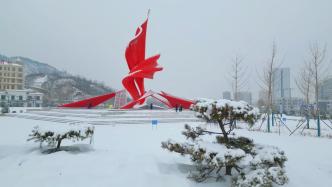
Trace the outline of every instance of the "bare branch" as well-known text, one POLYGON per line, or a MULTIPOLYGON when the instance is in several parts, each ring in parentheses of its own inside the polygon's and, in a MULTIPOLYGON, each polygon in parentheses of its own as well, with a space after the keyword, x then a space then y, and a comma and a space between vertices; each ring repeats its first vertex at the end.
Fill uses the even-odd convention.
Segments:
POLYGON ((245 79, 246 72, 246 68, 244 68, 243 63, 243 57, 242 57, 239 55, 235 55, 235 56, 232 60, 232 71, 231 75, 232 81, 233 94, 234 100, 238 101, 238 94, 240 91, 246 84, 248 79, 245 79))
POLYGON ((268 60, 266 61, 265 66, 263 70, 262 77, 262 88, 266 88, 264 90, 267 94, 266 103, 267 101, 267 107, 269 110, 270 112, 272 109, 273 102, 272 100, 273 96, 272 87, 273 87, 274 73, 276 69, 276 68, 280 66, 280 63, 278 62, 277 53, 277 46, 275 42, 276 41, 273 41, 272 46, 271 54, 268 60))
MULTIPOLYGON (((311 68, 311 72, 314 78, 313 85, 315 89, 315 100, 316 106, 318 106, 319 94, 319 87, 321 83, 321 81, 327 76, 322 74, 322 70, 324 63, 323 65, 325 58, 326 54, 326 50, 327 48, 325 44, 324 47, 322 47, 318 44, 320 43, 315 42, 315 43, 309 45, 309 56, 308 61, 310 64, 311 68)), ((316 107, 317 111, 316 110, 317 114, 319 111, 318 107, 316 107)))
POLYGON ((295 82, 299 90, 303 95, 305 99, 306 104, 309 104, 310 102, 310 98, 312 93, 312 89, 313 75, 311 69, 311 63, 304 62, 304 64, 298 76, 295 80, 295 82))

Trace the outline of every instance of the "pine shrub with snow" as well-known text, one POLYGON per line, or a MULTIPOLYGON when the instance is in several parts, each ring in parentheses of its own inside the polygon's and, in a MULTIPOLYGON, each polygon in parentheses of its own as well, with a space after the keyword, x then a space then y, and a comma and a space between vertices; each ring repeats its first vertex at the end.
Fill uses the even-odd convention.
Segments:
POLYGON ((189 156, 195 166, 195 170, 190 173, 189 177, 198 182, 201 182, 212 178, 218 181, 227 176, 231 177, 233 186, 249 187, 253 186, 258 187, 272 186, 273 183, 280 185, 285 184, 288 180, 284 169, 284 164, 287 159, 283 151, 273 146, 266 146, 254 144, 253 141, 245 137, 238 137, 231 133, 233 129, 232 125, 235 120, 244 122, 251 126, 258 118, 258 110, 244 102, 240 102, 225 100, 216 100, 200 99, 193 107, 197 116, 204 118, 207 122, 216 123, 220 128, 221 132, 214 132, 198 127, 193 128, 185 124, 185 130, 181 133, 187 138, 188 142, 180 143, 169 140, 162 143, 162 148, 166 149, 170 151, 189 156), (211 141, 211 136, 214 136, 214 141, 211 141))
POLYGON ((94 128, 89 126, 85 127, 72 126, 69 128, 60 129, 54 130, 49 130, 41 129, 41 128, 37 126, 33 129, 31 134, 28 135, 31 137, 26 140, 29 141, 39 142, 41 147, 44 142, 48 144, 49 148, 50 146, 51 148, 49 151, 50 153, 55 152, 60 150, 60 147, 63 140, 80 141, 81 141, 88 138, 92 138, 92 137, 94 133, 94 128))

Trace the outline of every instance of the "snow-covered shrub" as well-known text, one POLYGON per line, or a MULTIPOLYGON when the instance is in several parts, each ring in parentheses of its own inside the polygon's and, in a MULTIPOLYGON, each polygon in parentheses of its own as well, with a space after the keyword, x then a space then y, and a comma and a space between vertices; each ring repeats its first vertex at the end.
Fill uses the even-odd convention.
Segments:
POLYGON ((241 120, 250 124, 254 123, 258 116, 258 110, 244 102, 237 102, 225 100, 212 101, 210 100, 200 100, 193 108, 198 114, 209 122, 219 123, 218 124, 222 132, 214 132, 198 127, 193 128, 185 124, 185 130, 181 133, 187 138, 188 142, 180 143, 169 140, 162 143, 162 148, 166 149, 170 151, 189 156, 195 166, 195 170, 190 173, 189 177, 200 183, 206 179, 213 178, 219 180, 226 176, 231 176, 232 180, 232 185, 237 186, 270 186, 274 183, 281 185, 286 183, 288 179, 283 169, 284 163, 287 159, 284 152, 273 146, 265 146, 254 144, 253 141, 245 137, 238 137, 229 133, 233 128, 225 125, 230 125, 235 120, 241 120), (208 141, 204 135, 213 135, 216 141, 208 141))
POLYGON ((252 126, 257 119, 258 119, 259 111, 258 109, 254 107, 243 101, 233 101, 222 99, 218 100, 204 99, 198 99, 197 103, 193 106, 193 110, 196 112, 196 116, 204 119, 208 122, 218 123, 226 142, 228 139, 228 135, 233 129, 233 125, 235 121, 242 121, 247 123, 252 126), (226 126, 228 126, 228 131, 226 131, 226 126))
POLYGON ((50 147, 55 147, 54 151, 58 151, 60 150, 61 142, 65 139, 67 139, 75 142, 76 141, 81 141, 88 138, 93 136, 94 132, 94 127, 87 126, 85 127, 71 126, 73 127, 63 129, 59 129, 55 131, 53 130, 45 130, 41 129, 37 126, 36 125, 29 136, 31 137, 26 141, 30 141, 32 140, 40 143, 40 147, 45 141, 50 147))

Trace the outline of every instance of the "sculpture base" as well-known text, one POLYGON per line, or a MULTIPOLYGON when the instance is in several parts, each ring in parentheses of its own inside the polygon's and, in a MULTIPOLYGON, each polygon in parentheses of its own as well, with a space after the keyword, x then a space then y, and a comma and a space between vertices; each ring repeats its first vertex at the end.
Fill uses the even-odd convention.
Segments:
MULTIPOLYGON (((194 101, 181 98, 172 95, 165 92, 163 92, 157 93, 150 90, 143 95, 138 99, 132 101, 128 103, 121 107, 119 108, 122 109, 131 109, 140 105, 140 103, 144 103, 144 102, 147 98, 151 97, 159 101, 169 108, 181 107, 185 109, 189 109, 194 102, 194 101)), ((102 103, 103 103, 116 96, 119 93, 124 91, 122 89, 121 91, 110 93, 103 95, 90 98, 79 101, 74 102, 61 105, 58 107, 71 108, 92 108, 97 106, 102 103)))

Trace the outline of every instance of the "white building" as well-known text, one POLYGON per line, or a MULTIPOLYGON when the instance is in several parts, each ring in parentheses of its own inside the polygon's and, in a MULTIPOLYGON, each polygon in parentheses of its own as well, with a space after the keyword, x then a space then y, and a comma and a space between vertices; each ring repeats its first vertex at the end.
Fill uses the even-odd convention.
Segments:
POLYGON ((222 93, 223 99, 231 100, 231 92, 229 91, 225 91, 222 93))
POLYGON ((282 99, 280 98, 274 101, 275 112, 279 112, 287 114, 292 115, 300 113, 301 109, 301 108, 304 104, 304 100, 301 98, 284 98, 282 99))
POLYGON ((319 93, 319 99, 322 100, 332 100, 332 77, 330 78, 329 78, 325 80, 320 84, 319 93))
POLYGON ((4 90, 0 91, 0 106, 2 107, 6 106, 11 107, 42 107, 43 94, 29 89, 24 89, 26 90, 4 90))
POLYGON ((240 100, 247 102, 248 104, 252 104, 252 93, 247 91, 243 91, 235 93, 237 96, 237 100, 241 101, 240 100))
POLYGON ((294 99, 291 97, 290 76, 290 68, 276 68, 273 72, 272 79, 273 77, 272 84, 272 93, 273 107, 275 112, 282 112, 288 114, 292 113, 298 109, 301 102, 299 99, 295 98, 294 99))

